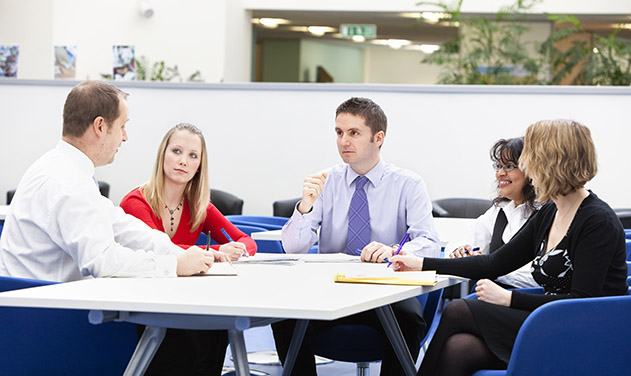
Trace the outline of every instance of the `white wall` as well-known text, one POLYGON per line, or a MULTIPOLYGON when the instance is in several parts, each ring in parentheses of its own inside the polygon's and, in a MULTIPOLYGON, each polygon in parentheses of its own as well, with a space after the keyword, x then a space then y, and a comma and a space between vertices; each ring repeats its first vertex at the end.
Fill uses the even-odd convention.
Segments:
MULTIPOLYGON (((203 78, 209 82, 219 82, 223 79, 226 54, 225 41, 239 40, 241 50, 227 54, 233 62, 248 64, 244 74, 242 69, 239 74, 249 80, 251 37, 248 32, 234 31, 246 22, 234 15, 230 30, 226 28, 226 0, 182 0, 177 2, 166 0, 148 0, 154 10, 154 17, 147 19, 139 15, 138 1, 120 0, 96 1, 68 0, 26 0, 22 1, 0 0, 0 43, 16 43, 21 44, 18 77, 31 79, 36 78, 52 79, 54 75, 53 45, 78 45, 76 79, 99 79, 101 73, 112 73, 112 44, 135 44, 137 58, 143 55, 152 63, 163 59, 168 66, 177 65, 182 76, 186 78, 197 70, 201 71, 203 78), (230 31, 230 38, 225 36, 230 31)), ((245 19, 246 14, 241 7, 238 13, 245 19)))
POLYGON ((20 1, 0 0, 0 44, 19 45, 18 67, 17 78, 45 79, 54 77, 53 25, 51 15, 53 11, 53 0, 26 0, 20 1))
MULTIPOLYGON (((526 127, 534 121, 550 118, 570 117, 585 123, 591 128, 599 156, 599 175, 588 185, 614 207, 630 207, 627 148, 631 133, 628 111, 631 106, 631 87, 533 87, 295 84, 215 84, 185 85, 130 84, 122 88, 131 94, 129 100, 131 119, 128 125, 129 141, 121 147, 114 163, 97 169, 97 178, 111 183, 111 197, 116 204, 125 193, 148 179, 158 144, 166 130, 178 122, 187 121, 200 126, 206 135, 209 148, 211 183, 213 187, 231 192, 245 200, 245 214, 272 215, 272 201, 299 196, 303 177, 339 162, 333 129, 335 107, 351 96, 368 96, 381 105, 389 119, 389 128, 382 154, 386 161, 411 169, 424 176, 432 199, 451 197, 493 197, 493 174, 487 152, 496 139, 522 135, 526 127)), ((25 170, 36 158, 55 145, 60 135, 63 102, 73 82, 0 80, 0 162, 1 166, 0 195, 16 187, 25 170)))

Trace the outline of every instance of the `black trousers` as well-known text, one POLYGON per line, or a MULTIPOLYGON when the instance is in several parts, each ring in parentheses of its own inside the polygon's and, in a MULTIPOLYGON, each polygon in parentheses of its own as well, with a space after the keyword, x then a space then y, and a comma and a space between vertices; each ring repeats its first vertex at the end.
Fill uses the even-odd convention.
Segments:
MULTIPOLYGON (((292 375, 301 376, 316 375, 316 368, 314 354, 311 344, 311 336, 334 326, 342 324, 359 324, 371 326, 385 335, 382 325, 374 309, 340 319, 331 321, 320 321, 316 320, 310 321, 297 357, 295 365, 292 370, 292 375)), ((420 349, 420 343, 426 332, 426 324, 422 316, 422 308, 417 298, 412 298, 392 304, 395 316, 403 334, 406 343, 413 358, 417 359, 420 349)), ((284 364, 297 320, 284 320, 271 325, 277 350, 280 360, 284 364)), ((381 366, 381 375, 386 376, 403 375, 403 370, 397 357, 391 345, 386 339, 385 353, 381 366)))
MULTIPOLYGON (((216 376, 221 376, 228 341, 228 334, 226 330, 191 330, 167 329, 166 335, 147 370, 145 376, 195 375, 216 376)), ((144 330, 144 326, 137 325, 139 338, 144 330)))

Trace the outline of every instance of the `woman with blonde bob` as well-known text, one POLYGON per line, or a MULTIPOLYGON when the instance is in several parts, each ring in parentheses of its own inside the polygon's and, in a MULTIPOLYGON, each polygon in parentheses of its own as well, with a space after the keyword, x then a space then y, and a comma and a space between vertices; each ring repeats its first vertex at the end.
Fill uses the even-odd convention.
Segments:
POLYGON ((480 369, 505 369, 519 328, 530 313, 542 304, 559 299, 627 295, 625 242, 622 225, 613 210, 593 193, 583 186, 597 174, 596 152, 589 129, 580 123, 569 120, 538 121, 526 130, 523 152, 519 160, 520 168, 531 178, 539 201, 547 202, 516 236, 494 253, 475 257, 448 259, 420 258, 410 255, 396 256, 391 259, 395 270, 435 270, 439 273, 459 275, 480 280, 475 290, 477 299, 458 300, 447 306, 420 368, 418 375, 469 375, 480 369), (518 268, 531 261, 532 275, 536 282, 543 287, 544 294, 533 294, 503 289, 491 280, 518 268))
MULTIPOLYGON (((199 128, 191 124, 181 123, 170 129, 164 137, 159 147, 154 168, 149 182, 135 189, 125 196, 120 204, 124 211, 140 219, 152 228, 166 233, 174 243, 186 249, 195 244, 202 232, 211 234, 211 238, 220 244, 212 246, 216 261, 236 260, 243 255, 253 255, 257 250, 255 242, 226 219, 210 201, 210 192, 208 178, 207 150, 204 138, 199 128), (227 238, 226 233, 234 240, 227 238)), ((221 375, 228 339, 226 330, 182 330, 168 329, 166 335, 148 369, 145 375, 188 375, 192 374, 205 375, 221 375)))

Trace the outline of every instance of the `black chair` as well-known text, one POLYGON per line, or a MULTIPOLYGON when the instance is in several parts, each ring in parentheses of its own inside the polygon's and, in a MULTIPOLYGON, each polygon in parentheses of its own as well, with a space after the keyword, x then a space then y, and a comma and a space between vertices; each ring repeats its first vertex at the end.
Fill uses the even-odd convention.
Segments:
POLYGON ((627 208, 622 209, 618 208, 619 209, 614 209, 614 211, 617 215, 622 223, 622 224, 625 229, 631 229, 631 209, 627 208))
POLYGON ((302 199, 299 196, 299 198, 275 201, 273 204, 273 216, 278 217, 286 217, 288 218, 292 216, 295 207, 298 202, 302 199))
POLYGON ((468 198, 446 198, 433 201, 432 202, 433 209, 431 214, 435 217, 468 218, 476 218, 484 213, 493 205, 491 200, 468 198))
POLYGON ((244 201, 236 196, 227 192, 215 189, 211 189, 211 196, 210 200, 213 205, 224 215, 241 215, 243 211, 243 207, 244 201))
MULTIPOLYGON (((98 181, 99 189, 100 192, 104 197, 109 198, 110 186, 108 183, 102 181, 98 181)), ((9 206, 15 194, 16 190, 8 190, 6 196, 6 204, 9 206)))

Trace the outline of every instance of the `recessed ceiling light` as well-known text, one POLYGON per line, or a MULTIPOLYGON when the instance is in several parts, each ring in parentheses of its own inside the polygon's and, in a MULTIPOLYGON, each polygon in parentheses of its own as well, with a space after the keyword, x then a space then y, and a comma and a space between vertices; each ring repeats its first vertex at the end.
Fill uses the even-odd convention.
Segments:
POLYGON ((419 47, 419 49, 423 52, 427 54, 431 54, 441 48, 440 47, 439 45, 429 44, 421 44, 419 47))
POLYGON ((307 31, 312 34, 318 36, 322 36, 326 33, 328 32, 332 32, 336 31, 336 29, 331 27, 325 26, 309 26, 308 28, 307 26, 307 31))
POLYGON ((411 43, 409 40, 397 39, 388 39, 387 42, 388 46, 394 49, 398 49, 405 45, 407 45, 411 43))
POLYGON ((259 18, 258 23, 265 27, 270 28, 277 28, 279 24, 285 24, 289 23, 289 21, 284 19, 278 18, 259 18))
POLYGON ((353 37, 352 35, 352 40, 356 42, 365 42, 366 40, 366 38, 364 36, 360 35, 354 35, 353 37))
POLYGON ((422 12, 421 14, 421 18, 423 18, 426 22, 431 23, 436 23, 443 19, 451 18, 451 15, 447 13, 435 12, 422 12))

